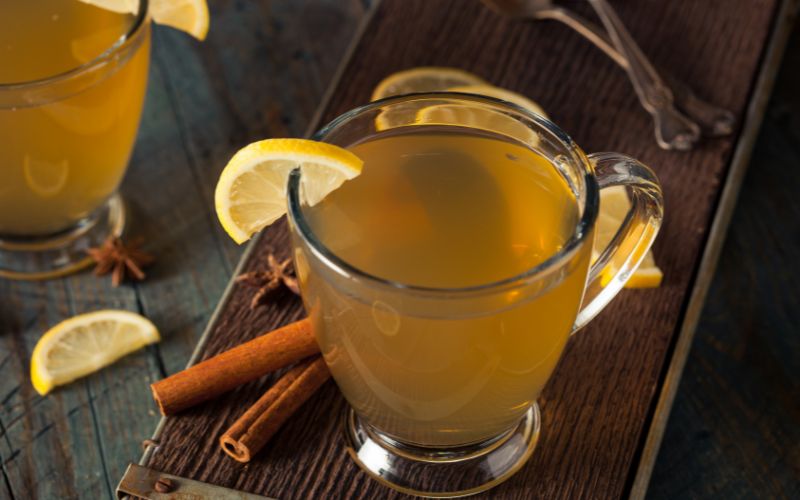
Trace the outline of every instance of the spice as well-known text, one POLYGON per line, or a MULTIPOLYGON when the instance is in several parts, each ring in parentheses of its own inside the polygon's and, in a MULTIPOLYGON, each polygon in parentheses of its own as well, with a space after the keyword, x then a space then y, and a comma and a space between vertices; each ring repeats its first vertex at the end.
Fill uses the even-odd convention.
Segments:
POLYGON ((97 263, 93 274, 100 276, 110 273, 112 274, 112 286, 117 287, 127 277, 140 281, 145 278, 145 274, 141 269, 155 261, 153 256, 139 249, 140 244, 139 240, 125 245, 120 238, 115 236, 109 236, 100 247, 88 248, 87 253, 97 263))
POLYGON ((255 308, 265 300, 269 295, 283 286, 298 296, 300 292, 298 284, 292 268, 292 262, 289 257, 279 263, 271 251, 266 259, 269 267, 266 271, 253 271, 241 274, 236 278, 236 282, 240 282, 251 287, 257 288, 250 302, 250 308, 255 308))
POLYGON ((330 373, 322 357, 317 356, 299 364, 283 376, 220 437, 220 445, 224 452, 240 462, 248 462, 269 440, 298 408, 304 404, 330 377, 330 373))
POLYGON ((151 385, 153 396, 163 415, 172 415, 197 404, 214 398, 245 383, 256 379, 270 372, 280 369, 319 352, 309 320, 303 319, 256 338, 157 382, 151 385))

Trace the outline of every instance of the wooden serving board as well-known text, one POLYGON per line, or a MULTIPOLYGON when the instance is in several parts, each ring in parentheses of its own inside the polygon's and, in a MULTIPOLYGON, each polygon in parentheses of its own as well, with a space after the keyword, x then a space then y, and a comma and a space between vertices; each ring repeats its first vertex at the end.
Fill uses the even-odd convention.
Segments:
MULTIPOLYGON (((540 399, 543 434, 534 456, 513 478, 483 495, 494 498, 614 498, 643 496, 689 345, 760 120, 796 2, 792 0, 686 0, 614 1, 622 18, 656 65, 692 86, 699 95, 736 112, 741 127, 729 138, 707 140, 691 153, 661 151, 655 144, 650 117, 641 109, 623 72, 601 53, 564 26, 550 22, 526 23, 504 19, 473 0, 383 0, 373 8, 311 125, 313 130, 346 110, 368 101, 372 87, 390 72, 421 65, 455 66, 475 73, 492 83, 531 96, 587 151, 613 150, 635 156, 656 170, 664 189, 667 217, 653 252, 666 277, 658 290, 626 290, 582 332, 571 340, 554 376, 540 399)), ((217 438, 275 379, 268 377, 176 417, 162 419, 140 463, 148 468, 237 490, 280 498, 402 498, 362 473, 345 452, 339 424, 346 405, 332 381, 315 395, 254 461, 246 465, 232 461, 218 449, 217 438)), ((249 309, 250 289, 231 283, 189 363, 194 363, 304 315, 300 301, 286 293, 258 310, 249 309)), ((283 222, 268 229, 249 246, 236 273, 263 267, 267 251, 288 254, 288 235, 283 222)), ((585 2, 568 2, 569 6, 589 16, 585 2)))

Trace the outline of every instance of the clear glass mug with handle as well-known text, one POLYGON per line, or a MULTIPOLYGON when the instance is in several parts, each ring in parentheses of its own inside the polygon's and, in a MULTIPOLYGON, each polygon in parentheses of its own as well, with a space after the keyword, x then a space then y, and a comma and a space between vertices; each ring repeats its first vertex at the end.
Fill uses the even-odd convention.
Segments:
POLYGON ((585 155, 563 130, 548 120, 509 103, 472 94, 432 93, 392 97, 347 112, 318 132, 316 139, 349 148, 388 134, 421 135, 452 128, 477 137, 490 133, 546 158, 567 186, 577 214, 563 245, 537 265, 507 279, 457 288, 439 288, 389 279, 364 271, 333 250, 311 218, 312 210, 303 196, 299 169, 290 174, 288 189, 288 214, 297 271, 305 303, 326 362, 350 407, 344 421, 349 452, 354 460, 374 478, 391 487, 410 494, 432 497, 464 496, 491 488, 514 474, 532 454, 539 436, 540 420, 536 400, 555 367, 569 336, 587 324, 616 295, 653 243, 663 216, 662 192, 654 173, 636 160, 614 152, 585 155), (592 264, 593 231, 599 208, 599 191, 612 186, 624 186, 631 201, 630 211, 616 235, 592 264))
POLYGON ((100 245, 109 235, 120 236, 125 226, 125 207, 117 191, 127 168, 134 144, 144 103, 150 58, 151 30, 147 0, 141 0, 135 13, 118 13, 81 2, 13 0, 4 4, 0 22, 0 46, 4 47, 3 63, 9 66, 0 71, 0 278, 34 280, 55 278, 77 271, 93 263, 86 252, 87 248, 100 245))

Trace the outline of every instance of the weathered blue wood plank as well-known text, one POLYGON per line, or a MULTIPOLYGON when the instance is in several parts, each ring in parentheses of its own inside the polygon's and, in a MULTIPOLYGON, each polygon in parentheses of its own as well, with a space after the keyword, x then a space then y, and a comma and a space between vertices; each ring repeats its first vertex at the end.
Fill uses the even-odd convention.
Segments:
POLYGON ((170 50, 157 35, 151 77, 153 102, 148 104, 148 111, 130 174, 124 187, 124 192, 134 208, 136 218, 132 232, 144 237, 149 243, 148 249, 159 259, 148 271, 148 279, 137 286, 138 296, 144 313, 155 322, 164 334, 158 350, 165 360, 186 359, 229 276, 231 267, 220 250, 210 206, 204 200, 193 170, 192 161, 187 155, 180 116, 176 113, 174 102, 176 95, 170 88, 172 77, 167 77, 168 66, 160 63, 162 51, 170 50))
MULTIPOLYGON (((155 420, 155 414, 147 403, 147 393, 137 381, 155 379, 159 373, 146 350, 134 353, 115 364, 74 384, 83 387, 92 419, 94 438, 93 444, 97 449, 100 464, 92 464, 92 471, 101 475, 108 491, 113 493, 116 478, 124 469, 124 464, 118 459, 120 445, 127 452, 136 449, 136 438, 144 428, 155 420)), ((108 277, 98 279, 86 272, 65 279, 71 315, 109 308, 123 309, 141 312, 135 285, 112 288, 108 277)), ((73 451, 79 454, 84 451, 80 448, 73 451)))
POLYGON ((105 498, 109 492, 109 486, 103 473, 103 459, 96 443, 97 439, 91 405, 85 382, 74 384, 45 398, 37 396, 28 379, 29 356, 34 344, 43 331, 59 320, 72 314, 68 289, 64 281, 45 283, 18 283, 0 280, 0 295, 3 304, 0 316, 3 350, 11 355, 3 370, 5 376, 0 378, 0 394, 4 394, 0 411, 8 453, 4 458, 4 466, 14 495, 18 498, 105 498))

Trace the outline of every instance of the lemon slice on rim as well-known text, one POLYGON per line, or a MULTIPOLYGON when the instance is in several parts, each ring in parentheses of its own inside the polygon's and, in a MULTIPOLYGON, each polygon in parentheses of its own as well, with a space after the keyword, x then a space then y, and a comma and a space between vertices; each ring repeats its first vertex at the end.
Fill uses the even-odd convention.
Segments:
POLYGON ((305 199, 310 205, 316 204, 345 181, 359 175, 363 162, 354 154, 335 145, 303 139, 268 139, 253 143, 241 149, 232 157, 220 176, 215 193, 215 208, 222 226, 235 242, 242 243, 286 213, 286 187, 288 176, 292 170, 299 167, 302 173, 302 180, 305 199))
MULTIPOLYGON (((149 7, 153 20, 157 23, 169 26, 185 32, 200 40, 205 39, 209 28, 209 13, 206 0, 149 0, 149 7)), ((84 2, 111 11, 121 13, 136 13, 139 8, 139 0, 80 0, 84 2)))
POLYGON ((39 394, 44 395, 51 391, 54 387, 62 385, 89 374, 146 345, 159 341, 160 337, 156 328, 149 320, 132 312, 120 310, 102 310, 73 317, 58 324, 45 333, 35 346, 31 361, 31 378, 33 386, 39 394))
POLYGON ((209 11, 205 0, 151 0, 150 7, 153 19, 157 23, 166 25, 183 31, 193 36, 199 40, 204 40, 207 34, 209 27, 209 11))
POLYGON ((479 85, 488 85, 483 79, 469 72, 455 68, 429 66, 431 67, 418 67, 394 73, 383 79, 373 90, 371 101, 391 96, 417 92, 424 92, 443 91, 454 86, 479 85))
POLYGON ((483 85, 474 85, 460 86, 449 88, 448 91, 469 93, 492 97, 513 103, 525 109, 541 116, 547 118, 548 116, 539 104, 520 94, 506 89, 485 84, 483 85))
MULTIPOLYGON (((601 190, 600 209, 595 229, 595 241, 592 258, 592 262, 599 256, 598 249, 604 249, 615 235, 630 208, 630 202, 625 188, 618 186, 601 190)), ((650 288, 659 286, 663 278, 663 274, 656 264, 652 251, 648 251, 639 266, 625 284, 625 288, 650 288)))
POLYGON ((139 7, 139 0, 80 0, 81 2, 96 6, 103 9, 118 13, 133 14, 137 12, 139 7))

